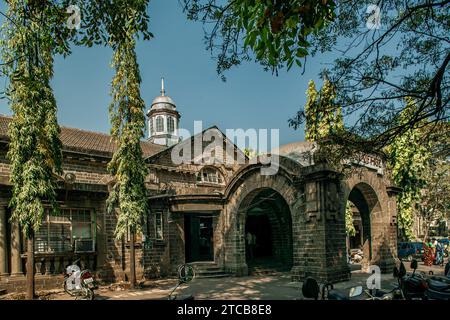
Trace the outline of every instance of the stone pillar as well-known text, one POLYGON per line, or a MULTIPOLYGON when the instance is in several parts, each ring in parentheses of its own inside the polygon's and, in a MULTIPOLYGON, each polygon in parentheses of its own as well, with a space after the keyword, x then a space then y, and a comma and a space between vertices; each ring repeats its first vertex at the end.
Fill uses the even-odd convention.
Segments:
POLYGON ((310 276, 320 281, 327 281, 332 282, 345 281, 350 278, 350 270, 347 264, 346 253, 345 212, 341 203, 340 190, 340 178, 337 173, 321 165, 317 165, 309 169, 311 171, 305 175, 304 184, 304 198, 305 202, 299 227, 294 235, 298 242, 294 247, 294 266, 292 270, 293 279, 298 281, 310 276))
POLYGON ((8 253, 6 239, 7 239, 6 222, 7 217, 6 216, 6 212, 4 207, 0 205, 0 276, 6 276, 8 273, 8 253))
POLYGON ((225 248, 224 259, 225 270, 230 273, 236 276, 247 276, 249 272, 247 263, 246 262, 245 239, 245 213, 238 210, 234 211, 227 209, 226 212, 228 222, 226 228, 226 233, 224 237, 225 248))
POLYGON ((380 255, 381 253, 381 259, 378 263, 382 273, 391 273, 395 265, 398 260, 397 253, 397 208, 396 197, 402 189, 393 186, 386 187, 387 197, 385 201, 388 204, 384 207, 386 212, 383 212, 384 236, 384 240, 381 245, 380 255))
POLYGON ((21 253, 20 230, 20 228, 18 222, 13 222, 11 226, 12 231, 11 234, 11 276, 22 276, 23 274, 22 262, 21 253))

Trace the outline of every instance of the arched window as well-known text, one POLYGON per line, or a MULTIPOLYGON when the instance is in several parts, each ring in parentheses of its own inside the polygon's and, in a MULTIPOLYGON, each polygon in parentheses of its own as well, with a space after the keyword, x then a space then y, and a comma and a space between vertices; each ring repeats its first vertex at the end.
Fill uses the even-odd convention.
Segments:
POLYGON ((156 119, 156 132, 163 132, 164 130, 164 121, 162 116, 158 116, 156 119))
POLYGON ((168 117, 167 122, 167 124, 168 132, 172 134, 173 132, 174 134, 175 128, 175 122, 173 117, 168 117))
POLYGON ((149 125, 150 135, 153 135, 154 130, 153 127, 153 118, 150 118, 149 121, 149 125))
POLYGON ((223 180, 219 171, 213 168, 203 168, 197 177, 197 180, 200 182, 212 183, 217 184, 222 184, 223 180))

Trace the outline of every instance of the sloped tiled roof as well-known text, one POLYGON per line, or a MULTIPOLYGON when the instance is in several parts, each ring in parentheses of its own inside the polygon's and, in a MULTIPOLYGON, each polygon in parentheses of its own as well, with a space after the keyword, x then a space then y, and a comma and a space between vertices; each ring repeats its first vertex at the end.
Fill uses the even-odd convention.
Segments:
MULTIPOLYGON (((116 148, 115 144, 111 140, 111 136, 107 134, 78 129, 75 128, 61 127, 61 133, 60 138, 63 145, 63 150, 77 152, 86 153, 92 155, 104 156, 111 157, 116 148)), ((146 141, 142 141, 141 145, 144 157, 148 157, 161 151, 167 147, 162 146, 146 141)), ((8 140, 8 126, 12 118, 4 115, 0 115, 0 140, 8 140)))

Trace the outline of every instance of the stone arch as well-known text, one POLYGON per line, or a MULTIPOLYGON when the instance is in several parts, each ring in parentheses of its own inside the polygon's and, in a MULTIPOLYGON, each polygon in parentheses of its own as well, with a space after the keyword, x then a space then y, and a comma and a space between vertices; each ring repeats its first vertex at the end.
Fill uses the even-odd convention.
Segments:
POLYGON ((372 236, 376 230, 376 226, 374 225, 374 221, 377 215, 381 214, 382 210, 378 197, 375 191, 371 186, 364 182, 360 182, 351 189, 346 199, 354 204, 358 210, 362 221, 362 245, 364 254, 364 258, 362 264, 365 270, 371 263, 373 255, 372 246, 372 236))
POLYGON ((343 182, 344 187, 343 190, 344 194, 342 198, 345 200, 342 204, 345 210, 346 201, 349 200, 354 204, 360 213, 362 218, 364 245, 363 243, 364 259, 362 264, 363 270, 367 270, 368 265, 378 265, 384 272, 391 272, 391 266, 393 262, 393 258, 396 254, 396 235, 396 226, 392 219, 395 214, 395 201, 386 191, 389 184, 385 177, 377 173, 370 170, 363 170, 358 174, 354 174, 343 182))
MULTIPOLYGON (((225 209, 225 232, 224 236, 226 249, 224 259, 226 269, 231 272, 238 275, 248 275, 248 266, 246 260, 245 225, 247 214, 246 210, 262 192, 274 193, 280 196, 286 205, 286 208, 289 212, 290 219, 285 218, 289 225, 290 239, 291 244, 285 244, 290 241, 288 238, 279 240, 285 243, 282 249, 293 251, 286 254, 292 256, 292 252, 296 252, 295 241, 292 241, 292 227, 298 223, 298 218, 295 213, 294 206, 296 200, 299 196, 292 182, 291 177, 285 170, 280 168, 280 170, 276 175, 268 176, 260 175, 257 165, 248 165, 245 171, 241 170, 239 176, 239 180, 232 179, 233 185, 228 185, 227 202, 225 209)), ((277 226, 281 229, 281 224, 277 226)))
POLYGON ((246 260, 247 266, 268 268, 280 271, 289 271, 293 264, 293 245, 292 222, 291 213, 288 205, 283 197, 276 191, 270 188, 259 188, 251 192, 244 199, 239 207, 240 219, 242 219, 239 223, 245 227, 244 232, 245 238, 249 234, 256 237, 255 246, 246 245, 246 260))

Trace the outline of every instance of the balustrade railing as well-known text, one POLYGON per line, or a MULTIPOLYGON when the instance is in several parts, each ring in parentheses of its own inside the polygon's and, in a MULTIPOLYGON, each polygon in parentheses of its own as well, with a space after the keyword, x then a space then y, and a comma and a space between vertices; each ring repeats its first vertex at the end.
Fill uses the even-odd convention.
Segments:
MULTIPOLYGON (((97 257, 96 253, 76 253, 78 254, 70 253, 35 253, 35 275, 59 275, 64 274, 65 269, 67 266, 72 264, 79 259, 77 263, 82 270, 87 269, 92 271, 96 271, 97 265, 97 257)), ((26 263, 27 254, 22 254, 22 258, 24 261, 24 266, 26 263)), ((25 272, 26 275, 26 268, 24 268, 25 272)))

